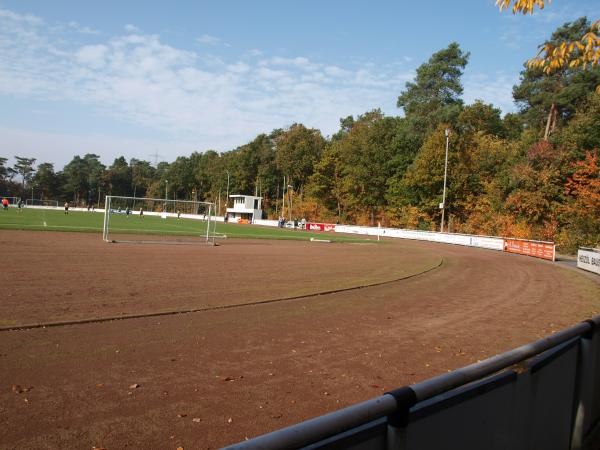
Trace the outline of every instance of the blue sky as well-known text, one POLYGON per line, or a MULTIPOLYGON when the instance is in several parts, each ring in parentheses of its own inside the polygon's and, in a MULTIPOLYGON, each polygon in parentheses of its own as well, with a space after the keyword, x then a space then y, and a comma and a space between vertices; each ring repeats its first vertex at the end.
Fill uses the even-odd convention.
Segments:
POLYGON ((248 142, 258 134, 299 122, 330 135, 337 131, 340 118, 379 108, 389 115, 402 115, 395 103, 406 82, 412 80, 417 67, 453 40, 472 55, 462 80, 467 104, 479 98, 507 112, 515 110, 510 93, 523 64, 558 25, 585 15, 592 19, 600 18, 600 3, 596 0, 555 0, 531 17, 498 11, 493 0, 437 1, 247 1, 182 2, 118 1, 0 1, 0 157, 27 156, 54 163, 58 170, 76 154, 97 153, 106 165, 119 155, 154 161, 150 154, 161 154, 159 160, 172 161, 178 156, 211 149, 226 151, 248 142))

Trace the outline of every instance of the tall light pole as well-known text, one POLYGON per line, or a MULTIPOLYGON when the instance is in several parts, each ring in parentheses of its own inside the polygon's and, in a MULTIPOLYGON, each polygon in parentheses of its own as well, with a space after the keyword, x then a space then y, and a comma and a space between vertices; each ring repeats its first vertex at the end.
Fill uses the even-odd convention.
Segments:
POLYGON ((227 174, 227 183, 226 198, 226 202, 225 211, 227 210, 229 195, 229 188, 230 178, 230 174, 228 170, 226 170, 227 174))
POLYGON ((166 212, 167 207, 168 193, 168 180, 165 180, 165 202, 164 209, 166 212))
POLYGON ((446 198, 447 174, 448 159, 449 139, 450 133, 450 129, 445 129, 446 144, 445 153, 445 163, 444 174, 443 195, 443 199, 440 207, 442 210, 441 225, 440 232, 443 232, 444 228, 445 210, 446 206, 445 202, 446 198))
POLYGON ((288 190, 289 200, 290 204, 289 213, 290 219, 290 223, 292 220, 293 200, 293 186, 289 185, 287 186, 288 190), (290 195, 289 190, 290 189, 292 189, 292 193, 290 195))

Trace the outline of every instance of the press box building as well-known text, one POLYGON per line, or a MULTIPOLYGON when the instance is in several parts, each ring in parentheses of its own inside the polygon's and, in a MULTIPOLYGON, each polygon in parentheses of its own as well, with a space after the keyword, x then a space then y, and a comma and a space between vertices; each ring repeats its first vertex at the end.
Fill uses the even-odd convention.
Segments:
POLYGON ((227 208, 226 212, 228 220, 235 222, 242 220, 244 221, 253 222, 258 219, 262 219, 262 198, 260 197, 245 195, 230 195, 229 198, 233 200, 233 207, 227 208))

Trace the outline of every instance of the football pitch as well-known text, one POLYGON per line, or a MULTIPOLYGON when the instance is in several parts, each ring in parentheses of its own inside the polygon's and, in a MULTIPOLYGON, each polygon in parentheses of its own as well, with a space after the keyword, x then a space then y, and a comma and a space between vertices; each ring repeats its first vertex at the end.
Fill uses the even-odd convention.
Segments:
MULTIPOLYGON (((99 212, 77 211, 69 211, 68 215, 61 210, 25 208, 19 212, 15 207, 5 211, 0 211, 0 229, 50 231, 102 233, 104 214, 99 212)), ((121 213, 113 213, 110 217, 110 232, 116 234, 158 235, 167 236, 206 236, 206 221, 193 219, 169 217, 165 219, 158 216, 145 215, 143 219, 136 214, 128 216, 121 213)), ((363 242, 370 240, 365 237, 357 237, 336 235, 332 233, 312 232, 283 228, 241 225, 232 223, 212 222, 210 227, 215 226, 215 234, 222 237, 235 238, 300 240, 325 239, 335 242, 363 242)))

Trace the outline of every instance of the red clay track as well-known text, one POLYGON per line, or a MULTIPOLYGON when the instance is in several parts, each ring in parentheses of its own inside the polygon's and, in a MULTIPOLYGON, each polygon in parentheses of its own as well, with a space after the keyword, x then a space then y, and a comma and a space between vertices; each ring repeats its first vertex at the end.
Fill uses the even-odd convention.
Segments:
POLYGON ((162 317, 154 317, 0 333, 0 449, 47 448, 108 448, 190 449, 218 447, 382 394, 385 390, 411 383, 501 352, 598 313, 600 285, 588 277, 533 258, 454 246, 392 240, 384 245, 321 245, 293 242, 229 241, 223 246, 201 250, 177 246, 113 246, 101 243, 98 235, 0 232, 4 263, 1 278, 4 293, 0 308, 1 325, 71 319, 174 308, 259 300, 384 281, 422 270, 443 258, 442 266, 424 275, 368 288, 289 301, 162 317))

